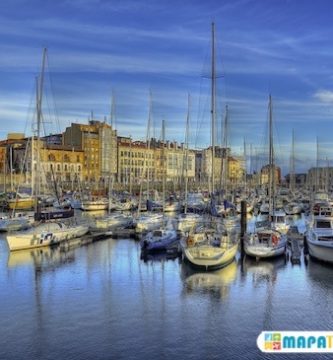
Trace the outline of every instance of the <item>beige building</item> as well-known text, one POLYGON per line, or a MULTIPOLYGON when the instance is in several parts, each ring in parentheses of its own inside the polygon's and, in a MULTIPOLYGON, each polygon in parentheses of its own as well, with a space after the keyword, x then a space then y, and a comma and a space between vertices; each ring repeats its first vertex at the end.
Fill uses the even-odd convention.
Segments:
POLYGON ((150 148, 146 142, 138 141, 133 141, 128 137, 118 137, 118 182, 121 184, 139 184, 141 180, 149 179, 153 181, 157 172, 156 173, 155 153, 154 148, 150 148))
MULTIPOLYGON (((269 179, 270 165, 264 165, 266 166, 262 167, 260 175, 260 181, 261 185, 268 184, 269 179)), ((274 179, 273 179, 276 185, 279 185, 281 182, 281 170, 279 167, 275 166, 274 165, 275 171, 273 168, 274 179)))
POLYGON ((82 124, 72 123, 70 127, 67 127, 64 133, 64 145, 73 149, 83 151, 83 180, 86 182, 102 182, 106 183, 109 178, 115 178, 117 174, 117 135, 116 130, 113 130, 112 127, 104 122, 94 120, 90 120, 88 124, 82 124))
POLYGON ((207 148, 200 151, 196 151, 196 178, 198 183, 206 186, 211 184, 213 169, 214 167, 214 185, 216 189, 223 185, 223 179, 224 175, 228 186, 233 186, 241 184, 245 176, 245 163, 243 158, 230 155, 230 148, 227 149, 216 146, 215 149, 214 164, 212 160, 213 156, 212 147, 207 148), (223 169, 224 164, 227 166, 223 169))
MULTIPOLYGON (((118 182, 122 184, 139 184, 141 180, 146 181, 147 178, 152 182, 161 183, 164 177, 167 182, 176 182, 186 175, 184 164, 185 162, 185 150, 183 146, 179 145, 175 142, 163 142, 152 139, 149 143, 138 141, 133 141, 128 137, 118 137, 118 182)), ((189 149, 187 158, 188 164, 188 168, 187 175, 189 179, 194 179, 195 173, 195 153, 189 149)))

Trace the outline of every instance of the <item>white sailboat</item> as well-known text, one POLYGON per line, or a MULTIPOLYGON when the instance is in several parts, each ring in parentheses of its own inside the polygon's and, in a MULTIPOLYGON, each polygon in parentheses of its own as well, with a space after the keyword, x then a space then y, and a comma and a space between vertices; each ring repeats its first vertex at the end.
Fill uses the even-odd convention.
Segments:
POLYGON ((82 200, 80 206, 81 210, 86 211, 90 211, 107 210, 109 207, 109 199, 105 198, 98 198, 94 199, 92 198, 90 199, 82 200))
POLYGON ((116 212, 112 213, 105 216, 95 218, 93 223, 90 227, 91 232, 92 231, 97 231, 108 230, 106 231, 122 228, 127 228, 133 225, 133 219, 132 215, 116 212))
POLYGON ((33 213, 32 215, 23 213, 19 213, 15 212, 8 216, 9 215, 5 215, 1 217, 0 218, 0 232, 6 232, 22 230, 29 228, 32 224, 34 220, 33 213))
POLYGON ((277 214, 274 209, 275 185, 274 187, 275 176, 274 171, 275 167, 274 162, 273 139, 272 114, 272 103, 271 96, 269 96, 269 167, 268 186, 269 207, 268 211, 271 217, 267 221, 263 221, 255 223, 254 231, 246 234, 244 245, 244 249, 246 254, 257 259, 275 257, 284 254, 286 250, 287 240, 286 234, 279 231, 279 225, 276 224, 277 214))
POLYGON ((67 225, 61 222, 51 222, 47 223, 42 223, 27 230, 11 234, 6 237, 10 252, 11 251, 35 248, 45 246, 49 246, 57 244, 63 241, 73 239, 85 235, 88 231, 89 227, 85 224, 77 225, 67 225))
MULTIPOLYGON (((200 267, 206 270, 211 270, 223 267, 232 262, 238 250, 238 237, 236 232, 228 232, 216 223, 211 222, 205 226, 202 230, 193 233, 183 238, 181 244, 184 257, 185 257, 190 264, 196 267, 200 267)), ((214 196, 215 178, 214 164, 215 152, 215 133, 216 111, 215 99, 216 91, 215 53, 215 24, 212 22, 212 57, 211 80, 211 135, 212 145, 211 194, 212 198, 214 196)))
POLYGON ((214 270, 225 266, 232 262, 234 259, 238 249, 238 243, 236 233, 233 242, 229 233, 214 230, 208 231, 207 229, 201 232, 196 232, 187 236, 182 242, 183 253, 185 257, 190 263, 196 267, 202 268, 206 270, 214 270))
MULTIPOLYGON (((62 241, 79 237, 87 233, 89 229, 88 225, 82 224, 70 223, 66 224, 59 221, 55 221, 53 222, 35 222, 30 229, 23 231, 11 233, 12 234, 6 236, 6 238, 10 251, 25 249, 28 249, 56 244, 62 241)), ((43 87, 44 71, 47 51, 45 48, 43 52, 42 68, 41 75, 37 83, 36 100, 37 130, 37 154, 36 161, 37 169, 36 173, 35 190, 34 194, 35 198, 36 209, 35 218, 40 214, 37 201, 40 183, 40 155, 38 150, 39 146, 40 132, 40 128, 42 117, 42 109, 43 87)), ((31 160, 35 160, 33 155, 31 160)))

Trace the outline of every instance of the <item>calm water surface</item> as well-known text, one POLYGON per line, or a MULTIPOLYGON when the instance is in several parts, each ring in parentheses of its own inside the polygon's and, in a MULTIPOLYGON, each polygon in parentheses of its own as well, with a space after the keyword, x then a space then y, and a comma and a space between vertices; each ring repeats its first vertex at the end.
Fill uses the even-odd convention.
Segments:
POLYGON ((81 247, 64 250, 59 248, 8 253, 5 237, 0 237, 0 359, 224 359, 331 359, 331 355, 263 354, 256 348, 256 339, 261 330, 333 330, 333 268, 310 260, 306 266, 303 258, 301 265, 292 265, 284 258, 269 262, 258 262, 239 258, 226 268, 210 273, 195 272, 179 259, 167 259, 160 256, 141 260, 139 244, 131 239, 106 240, 81 247))

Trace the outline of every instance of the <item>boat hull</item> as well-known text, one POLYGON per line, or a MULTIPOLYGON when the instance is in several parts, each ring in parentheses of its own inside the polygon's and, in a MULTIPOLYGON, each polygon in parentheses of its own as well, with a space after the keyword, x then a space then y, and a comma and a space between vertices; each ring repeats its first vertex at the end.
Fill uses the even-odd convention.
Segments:
POLYGON ((333 242, 327 242, 327 244, 322 244, 315 241, 312 241, 308 239, 307 241, 308 245, 309 255, 319 260, 330 263, 333 263, 333 242))
POLYGON ((29 220, 30 219, 22 218, 15 218, 11 219, 4 219, 0 220, 0 232, 5 232, 22 230, 27 229, 32 226, 29 220))
POLYGON ((15 234, 7 235, 6 239, 10 250, 11 251, 36 248, 38 247, 51 246, 59 243, 63 241, 68 240, 85 235, 88 232, 89 228, 87 225, 80 225, 72 227, 65 227, 61 224, 53 223, 48 225, 34 229, 34 231, 30 231, 25 233, 21 232, 15 234))
POLYGON ((283 245, 279 247, 263 246, 251 245, 245 244, 244 249, 246 255, 257 258, 271 258, 283 255, 284 254, 286 249, 286 245, 283 245))
POLYGON ((185 257, 189 262, 193 266, 197 268, 202 268, 206 270, 212 270, 224 267, 231 263, 234 259, 236 255, 238 248, 238 244, 234 244, 227 249, 224 249, 216 247, 207 246, 192 247, 188 247, 183 250, 185 257))
POLYGON ((26 210, 31 209, 33 208, 35 204, 35 200, 33 198, 29 199, 19 199, 7 200, 8 208, 12 210, 26 210))

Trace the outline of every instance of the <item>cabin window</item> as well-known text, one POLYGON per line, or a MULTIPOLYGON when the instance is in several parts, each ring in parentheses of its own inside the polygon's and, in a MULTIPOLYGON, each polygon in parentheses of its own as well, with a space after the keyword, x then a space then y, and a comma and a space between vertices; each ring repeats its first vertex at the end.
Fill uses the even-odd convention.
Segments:
POLYGON ((332 241, 333 239, 333 237, 331 236, 319 236, 318 239, 320 241, 332 241))
POLYGON ((317 228, 324 228, 328 229, 331 228, 331 222, 329 221, 322 220, 318 220, 317 223, 317 228))

